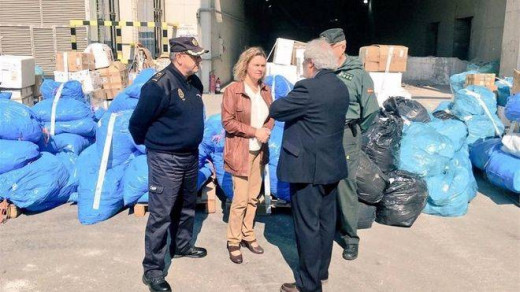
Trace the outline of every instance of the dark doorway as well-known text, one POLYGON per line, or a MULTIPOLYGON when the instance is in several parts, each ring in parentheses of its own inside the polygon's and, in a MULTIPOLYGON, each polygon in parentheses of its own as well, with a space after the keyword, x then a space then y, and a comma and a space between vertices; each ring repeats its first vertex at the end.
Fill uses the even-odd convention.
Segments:
POLYGON ((472 17, 467 17, 465 18, 459 18, 455 20, 454 32, 453 55, 455 57, 457 57, 462 60, 468 60, 469 54, 470 43, 471 33, 472 17))
POLYGON ((438 36, 440 22, 434 22, 429 24, 427 28, 426 39, 425 52, 425 56, 437 56, 438 36))

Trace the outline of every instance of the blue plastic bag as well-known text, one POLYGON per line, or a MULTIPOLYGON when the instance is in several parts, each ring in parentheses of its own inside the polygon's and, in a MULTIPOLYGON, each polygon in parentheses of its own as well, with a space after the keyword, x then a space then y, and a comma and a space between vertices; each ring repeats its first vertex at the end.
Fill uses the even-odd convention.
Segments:
POLYGON ((94 199, 98 178, 100 165, 100 161, 98 157, 96 147, 93 146, 86 149, 80 156, 77 163, 80 170, 79 176, 78 195, 78 218, 81 224, 94 224, 106 220, 114 215, 123 208, 123 193, 121 181, 127 164, 122 164, 115 167, 107 169, 102 186, 100 200, 99 208, 94 209, 94 199))
POLYGON ((131 85, 126 88, 125 88, 124 92, 129 95, 129 96, 137 99, 140 97, 141 91, 142 86, 150 79, 156 74, 156 70, 152 68, 148 68, 143 70, 136 76, 131 85))
POLYGON ((289 92, 293 89, 294 85, 281 75, 270 75, 265 78, 264 82, 272 89, 273 97, 275 100, 279 98, 287 96, 289 92), (274 83, 274 88, 273 86, 274 83))
POLYGON ((69 175, 66 168, 63 165, 55 156, 49 153, 42 153, 40 158, 22 168, 5 173, 0 176, 0 192, 9 200, 20 208, 33 212, 38 212, 51 209, 66 202, 69 197, 62 194, 61 189, 66 185, 69 175))
MULTIPOLYGON (((87 118, 93 118, 93 113, 90 108, 90 106, 83 102, 79 101, 75 99, 59 99, 56 110, 56 121, 73 121, 82 119, 87 118)), ((53 99, 46 99, 36 104, 32 109, 39 120, 43 122, 50 122, 51 120, 52 109, 53 99)))
POLYGON ((108 132, 108 126, 111 114, 116 115, 108 163, 108 167, 111 168, 129 161, 133 158, 138 151, 134 145, 134 142, 128 128, 129 124, 129 120, 132 114, 132 111, 124 111, 117 113, 111 113, 107 112, 99 122, 99 126, 96 133, 96 144, 99 157, 102 157, 108 132))
POLYGON ((454 94, 464 88, 465 80, 466 80, 466 76, 470 74, 476 74, 479 72, 475 70, 469 70, 471 71, 464 72, 450 76, 450 87, 453 95, 454 94))
POLYGON ((28 141, 24 141, 6 140, 0 139, 0 174, 2 174, 23 167, 28 163, 38 158, 40 154, 39 150, 38 145, 28 141))
POLYGON ((42 136, 42 129, 33 111, 27 106, 11 100, 0 99, 0 139, 30 141, 34 143, 38 143, 42 136))
POLYGON ((61 152, 56 154, 56 158, 60 161, 67 170, 69 177, 66 184, 60 191, 60 196, 67 197, 69 202, 77 202, 77 197, 71 200, 71 196, 73 193, 77 193, 78 184, 79 184, 78 174, 80 170, 76 166, 78 158, 78 155, 70 152, 61 152))
POLYGON ((475 142, 471 145, 470 150, 470 158, 473 166, 481 170, 484 170, 493 152, 494 152, 500 149, 502 145, 500 138, 492 138, 494 139, 480 140, 475 142))
POLYGON ((450 110, 453 105, 453 102, 449 101, 444 101, 440 103, 439 104, 437 107, 433 112, 443 111, 450 110))
POLYGON ((277 169, 281 148, 282 144, 283 130, 283 125, 275 124, 275 127, 272 129, 271 134, 269 141, 269 166, 270 184, 271 192, 274 196, 278 198, 286 201, 290 201, 290 190, 289 183, 278 180, 277 175, 277 169))
POLYGON ((111 103, 107 110, 107 112, 118 112, 126 110, 132 110, 136 107, 139 100, 130 96, 125 92, 123 91, 118 94, 111 103))
POLYGON ((450 119, 446 120, 434 119, 431 123, 427 124, 432 127, 439 133, 448 137, 452 141, 455 151, 457 151, 462 148, 466 141, 468 134, 467 126, 462 121, 458 120, 450 119))
POLYGON ((470 61, 470 62, 467 66, 467 70, 473 70, 478 72, 479 73, 499 74, 500 65, 500 63, 498 60, 487 62, 482 61, 482 60, 475 59, 470 61))
POLYGON ((455 95, 455 99, 451 110, 456 116, 462 119, 466 118, 467 116, 478 115, 485 115, 487 114, 475 95, 479 96, 486 106, 491 114, 496 115, 497 110, 497 106, 495 94, 492 91, 485 87, 481 86, 470 85, 468 87, 458 91, 455 95))
POLYGON ((520 122, 520 93, 517 93, 509 98, 505 108, 505 114, 508 120, 515 121, 520 122))
POLYGON ((10 92, 0 92, 0 99, 7 99, 7 100, 11 99, 12 93, 10 92))
POLYGON ((467 144, 470 145, 479 140, 498 136, 503 134, 505 128, 503 124, 497 116, 493 116, 494 123, 488 118, 490 117, 483 115, 485 116, 470 116, 465 120, 468 130, 468 135, 467 144), (496 133, 498 128, 498 134, 496 133))
POLYGON ((513 78, 511 77, 507 77, 504 79, 495 81, 495 85, 497 86, 497 104, 500 106, 506 106, 506 105, 511 94, 511 89, 513 82, 513 78))
POLYGON ((451 162, 452 167, 460 167, 465 168, 468 172, 469 177, 468 186, 466 191, 468 198, 468 202, 475 198, 478 192, 478 187, 476 179, 473 172, 473 167, 470 158, 469 150, 469 146, 465 145, 459 150, 455 153, 454 157, 451 162))
POLYGON ((447 169, 449 162, 453 157, 455 153, 455 149, 451 140, 447 137, 439 133, 433 128, 427 124, 421 123, 411 123, 403 133, 399 157, 399 169, 404 170, 422 176, 433 176, 441 174, 447 169))
POLYGON ((486 174, 490 182, 494 183, 493 184, 509 190, 516 193, 520 193, 520 159, 516 157, 506 153, 501 150, 497 150, 492 153, 488 163, 486 167, 486 174))
POLYGON ((44 151, 49 152, 55 154, 61 152, 69 152, 74 153, 78 155, 85 149, 92 144, 92 140, 82 136, 74 134, 65 133, 49 137, 48 140, 42 139, 39 144, 40 151, 44 151))
MULTIPOLYGON (((85 97, 83 93, 82 86, 80 82, 72 80, 64 83, 64 84, 60 98, 69 99, 74 99, 85 102, 85 97)), ((48 99, 53 100, 59 88, 62 83, 54 81, 50 79, 45 79, 42 84, 40 88, 40 92, 42 93, 43 99, 48 99)))
MULTIPOLYGON (((86 137, 95 137, 96 129, 98 124, 91 118, 86 118, 72 121, 60 121, 55 123, 55 134, 67 133, 80 135, 86 137)), ((51 129, 51 122, 43 122, 43 128, 49 133, 51 129)))

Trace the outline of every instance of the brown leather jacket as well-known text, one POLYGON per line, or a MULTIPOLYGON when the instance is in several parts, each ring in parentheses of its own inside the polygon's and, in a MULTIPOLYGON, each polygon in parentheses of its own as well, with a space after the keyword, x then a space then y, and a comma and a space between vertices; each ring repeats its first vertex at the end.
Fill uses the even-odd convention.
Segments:
MULTIPOLYGON (((251 101, 245 92, 244 82, 234 82, 225 89, 222 104, 222 123, 226 132, 224 152, 224 167, 226 171, 235 176, 248 176, 249 138, 254 138, 256 129, 250 126, 251 122, 251 101)), ((261 88, 261 95, 269 108, 273 101, 270 88, 266 85, 262 83, 261 88)), ((268 162, 268 143, 262 145, 260 154, 263 166, 268 162)), ((274 120, 268 116, 263 127, 272 129, 274 125, 274 120)))

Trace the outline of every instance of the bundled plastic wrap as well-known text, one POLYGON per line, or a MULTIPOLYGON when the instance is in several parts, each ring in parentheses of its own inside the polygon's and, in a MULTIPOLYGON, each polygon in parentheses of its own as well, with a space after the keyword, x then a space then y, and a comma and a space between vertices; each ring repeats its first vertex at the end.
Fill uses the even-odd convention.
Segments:
POLYGON ((363 142, 362 149, 377 166, 385 173, 391 172, 397 168, 399 150, 402 133, 403 123, 400 117, 381 111, 378 117, 374 121, 371 127, 363 135, 363 142))
POLYGON ((279 123, 275 123, 275 126, 271 132, 271 135, 269 141, 269 171, 271 192, 274 196, 278 198, 286 201, 290 201, 290 188, 289 183, 278 180, 277 174, 277 170, 279 159, 282 143, 283 133, 283 129, 284 125, 279 123))
POLYGON ((520 193, 520 159, 502 151, 503 150, 498 150, 493 152, 486 167, 486 174, 490 182, 494 183, 493 184, 516 193, 520 193))
POLYGON ((492 139, 484 140, 480 140, 472 144, 469 152, 472 165, 481 170, 484 170, 487 164, 492 153, 500 149, 502 145, 500 138, 494 138, 492 139))
POLYGON ((499 72, 500 67, 500 63, 498 60, 486 62, 481 60, 475 59, 470 61, 467 66, 467 70, 472 70, 477 72, 477 73, 498 74, 499 72))
POLYGON ((65 197, 68 197, 68 202, 77 202, 77 190, 79 182, 79 173, 81 170, 76 167, 78 158, 78 155, 70 152, 63 152, 56 154, 56 158, 61 162, 66 169, 69 175, 68 180, 64 187, 60 190, 60 194, 65 197))
MULTIPOLYGON (((132 114, 131 110, 118 112, 115 120, 110 151, 108 162, 108 167, 111 168, 121 164, 129 162, 136 154, 140 154, 136 147, 134 146, 134 142, 128 128, 129 124, 129 120, 132 114)), ((108 130, 109 121, 112 113, 107 112, 99 122, 99 126, 96 133, 96 145, 99 157, 101 157, 105 147, 108 130)))
MULTIPOLYGON (((96 122, 90 117, 71 121, 59 121, 55 123, 55 134, 69 133, 79 135, 86 137, 95 137, 96 130, 97 126, 96 122)), ((51 128, 51 122, 44 122, 43 127, 49 132, 51 128)))
POLYGON ((12 93, 10 92, 0 92, 0 99, 4 99, 8 100, 11 99, 12 93))
POLYGON ((389 187, 386 189, 384 197, 378 205, 376 221, 382 224, 394 226, 411 227, 425 206, 428 194, 426 183, 419 176, 402 170, 398 170, 389 174, 389 187))
POLYGON ((273 97, 275 100, 279 98, 287 96, 289 92, 293 89, 294 85, 281 75, 270 75, 265 78, 264 82, 272 89, 273 97))
POLYGON ((511 121, 515 121, 520 122, 520 93, 518 93, 510 97, 505 108, 505 116, 511 121))
POLYGON ((495 84, 497 87, 497 102, 498 106, 506 106, 508 100, 511 95, 511 90, 513 82, 513 78, 511 77, 506 77, 505 79, 501 79, 496 81, 495 84))
POLYGON ((33 111, 27 106, 14 101, 4 99, 0 99, 0 139, 29 141, 34 143, 38 143, 42 136, 42 129, 33 111))
POLYGON ((18 169, 23 167, 40 156, 38 145, 28 141, 24 141, 6 140, 0 139, 0 174, 2 174, 13 170, 18 169))
POLYGON ((67 170, 64 166, 54 155, 44 152, 37 160, 23 167, 0 175, 0 193, 3 197, 8 199, 18 207, 33 212, 38 212, 48 210, 67 202, 69 196, 61 191, 67 183, 69 176, 67 170))
POLYGON ((465 144, 468 136, 468 131, 466 125, 462 121, 455 119, 447 119, 445 120, 437 119, 428 124, 428 125, 435 129, 439 133, 449 138, 454 146, 455 152, 462 148, 465 144))
POLYGON ((448 166, 449 162, 453 157, 455 153, 455 148, 451 140, 447 137, 439 133, 432 127, 427 124, 419 123, 412 123, 405 131, 401 144, 401 151, 399 155, 399 169, 404 170, 422 176, 433 176, 438 175, 444 172, 448 166))
POLYGON ((40 151, 44 151, 49 152, 55 154, 61 152, 69 152, 78 155, 92 143, 91 139, 75 134, 64 133, 53 136, 50 136, 42 139, 39 143, 40 151))
POLYGON ((467 87, 456 92, 454 102, 451 111, 457 116, 462 119, 468 116, 479 115, 486 115, 485 109, 479 99, 483 102, 491 114, 496 114, 497 110, 497 106, 495 94, 487 88, 482 86, 471 85, 467 87))
MULTIPOLYGON (((79 101, 85 101, 85 97, 83 92, 81 83, 74 80, 63 83, 63 87, 60 99, 62 98, 67 99, 75 99, 79 101)), ((44 99, 48 99, 53 100, 55 97, 58 90, 62 83, 53 81, 49 79, 45 79, 40 87, 40 91, 44 99)))
POLYGON ((471 74, 475 74, 479 73, 479 72, 475 70, 471 70, 469 71, 464 72, 457 74, 455 74, 450 77, 450 87, 453 94, 464 88, 466 77, 467 75, 471 74))
POLYGON ((426 108, 418 102, 414 100, 408 99, 403 98, 405 97, 392 97, 385 101, 383 105, 384 109, 388 112, 405 118, 410 121, 417 122, 422 122, 426 123, 431 121, 429 114, 426 108))
POLYGON ((359 158, 359 163, 357 171, 356 176, 357 191, 359 200, 368 204, 375 204, 379 202, 383 198, 385 190, 387 186, 387 182, 388 178, 379 168, 373 161, 371 161, 367 154, 361 151, 359 158))
POLYGON ((505 127, 498 117, 494 116, 492 121, 486 116, 471 116, 464 120, 468 129, 468 138, 467 143, 470 145, 479 140, 485 139, 501 135, 504 131, 505 127))
POLYGON ((359 202, 358 217, 358 223, 357 228, 360 229, 368 229, 372 227, 372 223, 375 221, 376 217, 376 213, 377 207, 374 205, 369 205, 362 202, 359 202))
POLYGON ((100 168, 100 162, 97 153, 96 145, 94 144, 85 150, 78 158, 78 165, 81 165, 79 177, 78 194, 78 217, 81 224, 94 224, 106 220, 114 215, 123 208, 123 193, 121 181, 128 163, 118 165, 112 168, 107 169, 101 185, 101 190, 99 194, 99 204, 95 206, 96 196, 96 187, 98 183, 98 179, 100 168))

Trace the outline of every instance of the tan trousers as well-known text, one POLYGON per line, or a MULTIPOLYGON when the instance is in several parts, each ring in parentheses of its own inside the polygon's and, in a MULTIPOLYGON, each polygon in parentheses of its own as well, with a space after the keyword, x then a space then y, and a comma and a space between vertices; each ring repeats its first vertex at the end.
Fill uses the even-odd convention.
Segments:
POLYGON ((234 193, 230 211, 227 233, 227 240, 230 245, 238 245, 242 240, 251 241, 256 239, 253 228, 254 222, 262 180, 262 167, 260 159, 259 151, 250 151, 248 159, 249 173, 248 177, 238 176, 233 176, 233 189, 234 193))

